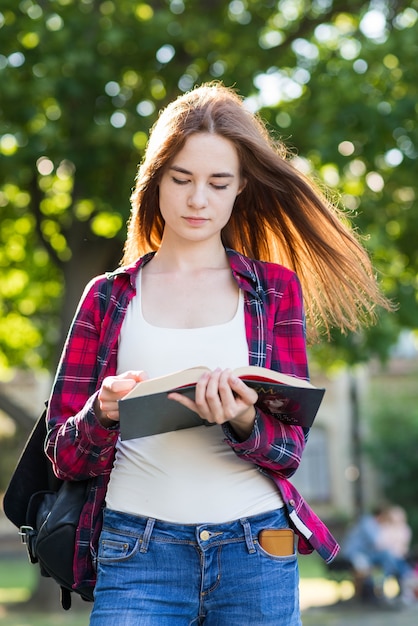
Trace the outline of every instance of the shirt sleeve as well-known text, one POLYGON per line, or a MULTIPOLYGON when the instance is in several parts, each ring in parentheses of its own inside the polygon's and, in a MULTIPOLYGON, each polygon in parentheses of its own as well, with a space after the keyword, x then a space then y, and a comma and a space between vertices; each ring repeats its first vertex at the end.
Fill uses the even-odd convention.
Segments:
POLYGON ((233 430, 229 424, 224 424, 223 428, 227 443, 239 457, 283 478, 288 478, 292 476, 299 466, 304 448, 307 440, 307 430, 300 427, 285 424, 278 419, 257 409, 255 422, 250 436, 243 442, 238 441, 235 436, 233 430))
POLYGON ((301 286, 296 274, 292 274, 281 293, 281 297, 275 311, 272 356, 270 368, 274 370, 308 380, 309 376, 307 358, 306 335, 306 323, 301 286))
POLYGON ((62 480, 80 480, 109 472, 113 463, 114 447, 117 440, 118 430, 110 430, 103 427, 98 420, 94 412, 93 405, 101 382, 98 378, 102 325, 100 300, 103 296, 97 286, 97 282, 92 282, 87 287, 81 299, 65 344, 49 401, 47 417, 47 434, 45 450, 53 465, 55 474, 62 480))
MULTIPOLYGON (((268 470, 283 478, 290 478, 299 466, 308 436, 309 430, 296 426, 285 424, 275 417, 262 411, 256 407, 256 417, 253 429, 248 439, 243 442, 236 440, 233 429, 229 424, 225 424, 223 429, 226 436, 226 441, 239 457, 268 470)), ((302 294, 300 283, 296 275, 292 273, 290 279, 284 284, 269 290, 276 292, 276 304, 274 313, 273 338, 271 361, 268 365, 271 369, 307 380, 308 374, 305 319, 302 294)))

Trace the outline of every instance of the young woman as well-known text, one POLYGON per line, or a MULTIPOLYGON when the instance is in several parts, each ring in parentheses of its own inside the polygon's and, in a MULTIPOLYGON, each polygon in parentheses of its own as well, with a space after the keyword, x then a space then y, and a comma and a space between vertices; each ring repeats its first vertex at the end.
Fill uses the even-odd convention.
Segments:
POLYGON ((286 159, 284 148, 273 143, 261 122, 245 109, 240 98, 230 89, 210 83, 181 96, 163 111, 152 131, 144 160, 138 170, 122 267, 113 273, 111 301, 105 310, 106 276, 97 277, 87 287, 78 308, 60 363, 49 406, 47 452, 59 477, 65 480, 91 479, 90 495, 81 516, 74 563, 76 586, 96 585, 90 626, 247 625, 295 626, 300 624, 297 559, 294 549, 278 557, 260 547, 259 537, 261 530, 292 528, 297 533, 299 553, 317 550, 327 562, 335 556, 339 546, 288 480, 298 467, 309 432, 282 423, 257 407, 257 393, 231 374, 233 368, 251 363, 307 379, 305 304, 310 334, 316 336, 319 324, 353 330, 372 315, 375 305, 389 306, 377 287, 367 254, 336 211, 286 159), (126 441, 118 438, 118 401, 142 380, 196 365, 207 365, 212 372, 199 380, 194 401, 173 393, 170 399, 183 404, 214 425, 126 441))

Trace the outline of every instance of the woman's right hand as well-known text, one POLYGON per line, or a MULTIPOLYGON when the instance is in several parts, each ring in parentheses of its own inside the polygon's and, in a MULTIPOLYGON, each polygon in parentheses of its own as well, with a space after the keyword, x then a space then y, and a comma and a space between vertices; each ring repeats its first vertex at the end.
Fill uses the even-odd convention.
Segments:
POLYGON ((135 387, 137 383, 147 379, 148 377, 144 371, 128 371, 119 375, 106 377, 103 381, 96 399, 94 407, 96 416, 102 425, 108 428, 114 425, 119 421, 119 414, 118 401, 124 397, 130 391, 135 387))

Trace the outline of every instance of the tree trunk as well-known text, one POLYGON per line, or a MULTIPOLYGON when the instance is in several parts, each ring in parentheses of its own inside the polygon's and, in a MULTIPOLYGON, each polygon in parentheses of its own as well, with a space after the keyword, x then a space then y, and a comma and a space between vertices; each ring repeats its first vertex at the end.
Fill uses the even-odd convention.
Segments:
POLYGON ((122 254, 122 245, 120 240, 114 239, 108 240, 92 238, 91 234, 87 240, 84 224, 80 223, 73 226, 72 235, 77 241, 70 243, 73 253, 70 261, 64 265, 64 294, 62 306, 60 340, 57 346, 56 364, 58 362, 68 331, 80 298, 87 284, 93 277, 115 269, 118 267, 122 254))

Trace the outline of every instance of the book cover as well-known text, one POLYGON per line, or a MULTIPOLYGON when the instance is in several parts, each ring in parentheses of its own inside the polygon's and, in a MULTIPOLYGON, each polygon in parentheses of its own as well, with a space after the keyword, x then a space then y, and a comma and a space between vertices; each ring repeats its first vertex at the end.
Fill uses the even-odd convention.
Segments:
MULTIPOLYGON (((182 429, 211 424, 204 421, 195 413, 173 400, 169 400, 167 396, 170 391, 175 391, 194 399, 196 381, 207 368, 198 367, 140 383, 119 402, 120 422, 120 431, 122 440, 144 437, 182 429)), ((317 388, 306 381, 263 368, 248 366, 234 371, 234 375, 239 375, 245 383, 255 389, 259 396, 256 406, 261 410, 271 414, 285 423, 309 428, 313 423, 325 392, 324 388, 317 388), (281 379, 287 382, 276 382, 281 379), (276 380, 270 380, 273 375, 276 380)))

